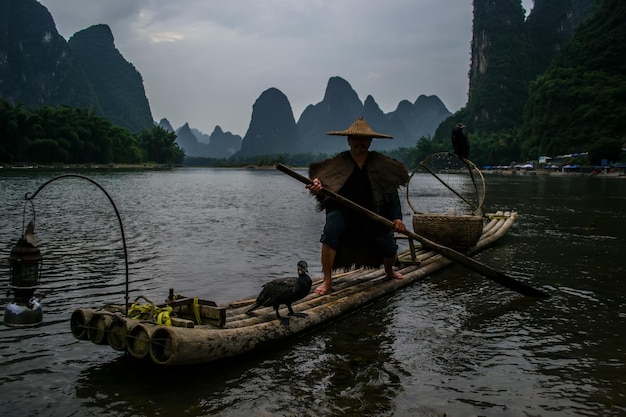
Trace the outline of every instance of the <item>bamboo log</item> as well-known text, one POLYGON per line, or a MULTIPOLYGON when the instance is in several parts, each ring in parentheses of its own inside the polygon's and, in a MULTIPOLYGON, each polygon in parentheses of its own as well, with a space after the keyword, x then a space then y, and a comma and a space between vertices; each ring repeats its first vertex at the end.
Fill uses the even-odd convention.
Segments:
MULTIPOLYGON (((292 318, 288 327, 284 326, 277 320, 263 321, 259 323, 241 327, 221 329, 202 327, 187 329, 171 327, 160 327, 153 332, 150 345, 150 356, 156 364, 168 366, 188 365, 208 362, 245 353, 312 329, 333 320, 398 289, 409 285, 419 279, 440 268, 439 262, 434 262, 427 266, 420 268, 412 267, 403 280, 388 279, 347 296, 328 295, 314 298, 318 305, 301 311, 307 311, 307 318, 292 318)), ((452 262, 440 256, 440 262, 452 262)))
MULTIPOLYGON (((333 291, 325 296, 321 297, 313 292, 304 298, 293 304, 294 310, 300 312, 306 312, 310 309, 318 306, 327 304, 329 300, 335 300, 344 297, 350 297, 370 287, 380 285, 388 280, 383 269, 369 271, 365 274, 360 274, 355 279, 354 275, 351 279, 345 278, 339 285, 333 283, 333 291)), ((255 311, 254 316, 245 315, 245 310, 238 309, 234 311, 229 310, 229 317, 231 318, 227 323, 226 328, 238 328, 255 325, 267 321, 275 320, 275 314, 273 308, 269 307, 264 307, 255 311)), ((449 263, 442 262, 443 257, 435 252, 431 251, 430 256, 421 263, 420 266, 410 265, 398 271, 404 275, 403 286, 410 285, 414 283, 417 279, 421 279, 421 275, 411 273, 435 262, 438 268, 449 263), (410 278, 414 276, 418 277, 416 279, 410 278)), ((280 310, 282 315, 287 314, 286 308, 280 310)))
POLYGON ((114 314, 110 312, 106 311, 97 311, 93 313, 89 322, 87 333, 89 339, 92 343, 101 345, 108 344, 108 336, 109 328, 113 320, 114 314))
POLYGON ((150 348, 150 337, 157 326, 156 324, 145 322, 137 322, 132 326, 128 332, 127 343, 127 350, 131 356, 140 359, 146 358, 148 356, 150 348))
POLYGON ((507 217, 502 216, 495 218, 494 218, 490 221, 490 225, 492 222, 494 226, 489 228, 484 229, 483 233, 481 235, 480 239, 484 239, 496 233, 500 230, 500 228, 510 217, 511 216, 507 217))
POLYGON ((88 325, 95 309, 81 308, 77 308, 72 314, 70 320, 70 325, 72 334, 76 339, 81 340, 88 340, 88 325))
MULTIPOLYGON (((501 219, 496 221, 497 225, 484 233, 483 233, 479 239, 479 243, 481 240, 483 241, 490 236, 494 235, 497 231, 500 225, 501 226, 504 222, 505 221, 501 219)), ((468 253, 472 251, 473 247, 468 249, 468 253)))
MULTIPOLYGON (((128 350, 128 339, 130 336, 130 330, 142 322, 138 320, 126 318, 119 316, 115 316, 109 328, 108 338, 109 343, 112 348, 119 351, 124 351, 128 350)), ((169 320, 171 320, 172 326, 188 328, 194 328, 194 321, 173 317, 169 320)), ((138 341, 135 344, 131 349, 135 352, 136 355, 145 357, 146 355, 145 346, 138 341)), ((138 336, 142 340, 148 340, 148 335, 143 333, 143 329, 136 329, 135 332, 139 334, 131 336, 134 337, 138 336)))
MULTIPOLYGON (((385 277, 384 271, 380 269, 375 269, 363 275, 360 274, 356 279, 354 276, 350 279, 343 279, 338 283, 333 281, 333 290, 330 296, 335 297, 349 296, 350 294, 368 286, 374 285, 379 281, 385 277)), ((246 314, 244 309, 238 309, 229 313, 230 319, 226 326, 227 328, 242 327, 255 324, 275 318, 275 313, 272 307, 261 307, 255 311, 253 316, 246 314)), ((295 311, 302 311, 312 307, 312 305, 317 305, 325 303, 325 299, 313 292, 292 305, 295 311)))
POLYGON ((111 324, 109 328, 109 332, 108 336, 109 344, 113 349, 120 351, 127 351, 127 339, 129 332, 132 327, 139 322, 136 320, 120 317, 116 317, 111 324))
MULTIPOLYGON (((503 237, 506 232, 511 228, 513 224, 516 219, 517 215, 516 213, 512 213, 507 219, 502 219, 503 225, 491 234, 483 238, 480 243, 484 247, 492 245, 493 243, 503 237)), ((471 254, 479 251, 479 249, 471 250, 471 254)))
POLYGON ((481 237, 487 232, 493 228, 497 223, 497 219, 496 219, 492 217, 483 225, 483 229, 481 233, 481 237))

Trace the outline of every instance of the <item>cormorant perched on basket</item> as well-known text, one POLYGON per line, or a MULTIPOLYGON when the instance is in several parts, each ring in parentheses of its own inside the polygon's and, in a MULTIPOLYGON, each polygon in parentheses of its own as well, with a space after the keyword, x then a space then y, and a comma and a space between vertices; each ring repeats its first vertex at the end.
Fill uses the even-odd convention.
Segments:
POLYGON ((468 137, 464 131, 465 126, 461 123, 456 123, 456 124, 452 131, 451 141, 453 146, 454 152, 459 157, 467 159, 469 155, 470 146, 468 137))
POLYGON ((289 311, 288 316, 306 317, 307 314, 294 312, 292 308, 292 303, 303 298, 309 294, 312 285, 312 281, 308 274, 308 263, 302 260, 297 263, 298 277, 281 278, 270 281, 263 285, 263 289, 258 296, 254 304, 246 310, 247 314, 260 307, 267 307, 271 306, 275 309, 276 316, 284 326, 289 326, 289 318, 282 317, 279 313, 279 306, 284 303, 289 311))

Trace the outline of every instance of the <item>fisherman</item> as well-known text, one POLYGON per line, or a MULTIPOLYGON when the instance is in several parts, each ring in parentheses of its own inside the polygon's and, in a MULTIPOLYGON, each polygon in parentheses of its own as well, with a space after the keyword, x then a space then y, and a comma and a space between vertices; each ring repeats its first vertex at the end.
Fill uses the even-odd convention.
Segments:
POLYGON ((309 177, 313 179, 312 184, 305 186, 318 199, 318 208, 326 212, 326 221, 320 241, 322 244, 321 255, 323 274, 323 283, 314 291, 321 295, 327 294, 332 288, 332 271, 339 268, 360 267, 379 267, 383 264, 387 278, 402 279, 402 275, 393 269, 397 259, 397 246, 391 229, 321 194, 323 188, 340 195, 392 221, 396 232, 406 232, 407 228, 403 222, 398 187, 406 185, 409 178, 407 169, 401 162, 369 149, 373 138, 392 139, 389 135, 376 133, 361 116, 347 130, 327 132, 327 135, 346 137, 350 149, 322 162, 312 163, 309 167, 309 177))

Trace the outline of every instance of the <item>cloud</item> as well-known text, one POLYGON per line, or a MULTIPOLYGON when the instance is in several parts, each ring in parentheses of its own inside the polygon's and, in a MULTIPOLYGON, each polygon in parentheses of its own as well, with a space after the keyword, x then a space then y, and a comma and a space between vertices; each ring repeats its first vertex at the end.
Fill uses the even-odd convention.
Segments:
POLYGON ((392 111, 403 98, 413 101, 421 94, 439 96, 450 111, 456 111, 465 104, 467 98, 472 16, 472 3, 455 0, 388 0, 384 2, 365 2, 354 0, 211 0, 182 0, 175 2, 156 0, 39 0, 49 9, 61 34, 67 39, 74 33, 95 24, 104 23, 111 27, 117 49, 141 72, 154 119, 168 118, 175 128, 187 123, 209 134, 216 125, 243 136, 247 130, 254 102, 267 88, 276 87, 287 96, 297 119, 306 106, 322 100, 328 78, 339 75, 349 82, 362 100, 371 94, 385 112, 392 111))

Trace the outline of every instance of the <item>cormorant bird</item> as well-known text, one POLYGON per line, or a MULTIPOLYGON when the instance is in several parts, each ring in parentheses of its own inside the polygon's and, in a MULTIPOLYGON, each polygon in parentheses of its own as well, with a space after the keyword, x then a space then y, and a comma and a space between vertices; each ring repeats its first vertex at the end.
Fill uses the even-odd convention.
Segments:
POLYGON ((453 146, 454 152, 459 157, 467 159, 469 155, 470 146, 468 137, 464 131, 465 126, 461 123, 456 123, 456 124, 452 131, 451 141, 453 146))
POLYGON ((289 311, 288 316, 306 317, 307 314, 294 312, 291 305, 294 302, 303 298, 309 294, 312 285, 312 281, 308 274, 308 263, 302 260, 297 263, 298 277, 281 278, 270 281, 263 285, 263 288, 252 306, 245 311, 249 316, 252 311, 260 307, 267 307, 271 306, 275 309, 276 316, 284 326, 289 326, 289 318, 282 317, 279 313, 279 306, 284 303, 289 311))
MULTIPOLYGON (((460 157, 467 168, 472 182, 473 183, 477 193, 478 193, 478 188, 474 176, 472 167, 468 161, 465 160, 469 157, 470 146, 468 137, 464 130, 465 126, 463 123, 457 122, 452 131, 451 140, 455 154, 460 157)), ((482 215, 482 210, 475 210, 475 214, 482 215)))

